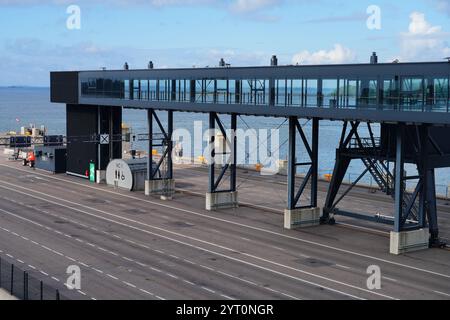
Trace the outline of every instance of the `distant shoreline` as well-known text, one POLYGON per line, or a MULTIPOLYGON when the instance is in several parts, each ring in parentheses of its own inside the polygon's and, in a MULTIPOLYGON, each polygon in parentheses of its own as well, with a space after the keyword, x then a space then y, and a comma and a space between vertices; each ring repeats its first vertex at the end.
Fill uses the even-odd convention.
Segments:
POLYGON ((48 86, 0 86, 0 89, 50 89, 50 87, 48 86))

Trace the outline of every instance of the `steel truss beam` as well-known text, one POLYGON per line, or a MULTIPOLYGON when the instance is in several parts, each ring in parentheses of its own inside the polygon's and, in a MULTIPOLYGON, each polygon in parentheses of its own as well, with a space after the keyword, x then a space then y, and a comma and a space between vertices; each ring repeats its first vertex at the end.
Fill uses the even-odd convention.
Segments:
POLYGON ((396 131, 396 150, 394 159, 388 159, 388 155, 380 156, 380 149, 369 123, 368 126, 370 137, 364 140, 358 135, 359 122, 350 122, 351 130, 347 135, 349 122, 344 122, 341 138, 336 154, 336 161, 323 212, 322 223, 334 223, 333 215, 337 214, 394 225, 394 231, 399 232, 429 227, 432 245, 442 245, 437 237, 439 233, 437 219, 435 181, 434 169, 429 164, 429 147, 434 145, 427 125, 415 126, 415 131, 407 130, 406 124, 398 124, 396 131), (338 204, 362 178, 368 171, 378 184, 381 190, 392 196, 395 202, 394 218, 378 215, 373 217, 367 215, 342 211, 337 208, 338 204), (336 201, 336 199, 351 160, 360 158, 366 167, 364 171, 347 189, 336 201), (412 146, 414 155, 413 161, 416 165, 418 174, 413 176, 407 176, 405 172, 405 145, 412 146), (414 180, 418 180, 413 191, 407 191, 406 182, 414 180), (387 162, 392 160, 395 165, 394 173, 390 172, 387 162))
POLYGON ((154 109, 149 109, 147 112, 147 118, 149 131, 148 140, 148 145, 149 155, 147 165, 147 180, 168 180, 173 179, 173 162, 172 157, 173 143, 172 139, 173 133, 173 111, 167 111, 167 128, 164 127, 158 115, 154 109), (155 147, 163 147, 163 153, 157 162, 154 162, 154 158, 153 151, 155 147), (155 122, 161 133, 154 133, 154 127, 155 122), (165 163, 165 169, 161 170, 163 163, 165 163))
POLYGON ((312 122, 311 144, 308 140, 301 125, 300 124, 297 117, 289 117, 289 148, 288 171, 288 209, 291 210, 306 208, 313 208, 317 207, 317 192, 318 170, 318 155, 319 123, 319 119, 314 118, 312 122), (309 158, 309 162, 301 163, 297 163, 297 135, 299 135, 303 145, 309 158), (301 184, 298 190, 296 188, 296 180, 297 168, 300 167, 309 167, 308 171, 301 184), (310 203, 306 205, 299 205, 301 197, 305 190, 309 182, 311 188, 310 203))
POLYGON ((216 113, 210 113, 209 116, 210 142, 209 140, 211 154, 209 166, 209 176, 208 191, 209 193, 230 192, 236 192, 237 189, 236 184, 237 174, 236 170, 237 160, 237 139, 236 135, 237 125, 237 114, 231 114, 231 125, 230 132, 227 132, 218 114, 216 113), (224 149, 226 150, 216 150, 216 124, 221 133, 225 142, 224 149), (229 156, 225 164, 222 165, 219 174, 216 179, 216 167, 218 167, 216 156, 222 156, 226 157, 229 156), (229 190, 223 190, 219 188, 227 172, 229 172, 230 182, 229 190))

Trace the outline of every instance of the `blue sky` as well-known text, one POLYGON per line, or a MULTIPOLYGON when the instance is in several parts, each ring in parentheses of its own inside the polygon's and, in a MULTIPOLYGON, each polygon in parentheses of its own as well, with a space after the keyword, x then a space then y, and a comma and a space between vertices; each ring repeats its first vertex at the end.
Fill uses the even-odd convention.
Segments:
POLYGON ((132 68, 145 68, 149 60, 153 60, 156 67, 192 67, 216 66, 221 57, 234 66, 249 65, 267 65, 272 54, 277 54, 281 64, 296 64, 367 62, 372 51, 377 51, 381 61, 438 61, 450 55, 450 0, 398 0, 394 1, 378 0, 205 0, 112 0, 108 1, 92 0, 0 0, 0 60, 2 64, 0 75, 0 86, 15 85, 27 85, 48 86, 50 70, 109 69, 119 69, 126 60, 132 68), (81 10, 81 30, 69 30, 66 25, 68 5, 78 5, 81 10), (381 29, 369 29, 366 23, 369 17, 367 7, 377 5, 381 11, 381 29))

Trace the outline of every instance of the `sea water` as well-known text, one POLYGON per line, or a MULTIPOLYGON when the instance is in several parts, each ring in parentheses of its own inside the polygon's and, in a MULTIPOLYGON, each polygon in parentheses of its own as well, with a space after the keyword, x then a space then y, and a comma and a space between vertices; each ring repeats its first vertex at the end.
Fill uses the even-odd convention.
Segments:
MULTIPOLYGON (((50 103, 50 95, 49 88, 13 88, 0 88, 0 133, 11 131, 19 131, 20 127, 34 124, 39 127, 45 124, 49 134, 65 134, 66 120, 65 105, 50 103)), ((336 150, 341 135, 342 127, 342 121, 321 121, 320 128, 319 153, 319 172, 321 176, 332 173, 334 165, 336 150)), ((269 130, 269 135, 271 129, 279 129, 279 159, 287 159, 288 145, 287 141, 288 133, 288 124, 285 118, 257 117, 244 116, 238 118, 238 127, 245 130, 250 128, 258 130, 263 129, 269 130)), ((201 121, 204 130, 208 129, 208 114, 174 112, 174 129, 186 129, 194 135, 194 123, 201 121)), ((146 112, 141 110, 124 109, 123 116, 123 122, 131 126, 135 134, 147 133, 147 125, 146 112)), ((437 194, 445 195, 449 194, 448 186, 450 182, 450 169, 440 169, 436 171, 437 194)), ((356 179, 364 170, 362 162, 358 160, 353 160, 344 181, 350 182, 356 179)), ((306 120, 299 120, 304 126, 306 135, 310 137, 311 123, 306 120)), ((259 146, 247 146, 242 152, 249 154, 256 151, 259 146)), ((137 149, 145 150, 145 142, 136 141, 132 146, 137 149)), ((306 153, 300 141, 297 142, 300 158, 306 153)), ((362 181, 367 184, 375 184, 368 174, 362 181)), ((203 151, 192 148, 194 157, 201 155, 203 151)), ((366 136, 366 130, 362 126, 361 136, 366 136)), ((406 170, 415 171, 410 165, 406 170)), ((308 160, 306 157, 296 161, 308 160)), ((163 115, 160 120, 166 121, 163 115)), ((375 132, 379 131, 375 125, 375 132)), ((224 115, 224 119, 230 118, 224 115)), ((206 146, 206 140, 202 144, 206 146)))

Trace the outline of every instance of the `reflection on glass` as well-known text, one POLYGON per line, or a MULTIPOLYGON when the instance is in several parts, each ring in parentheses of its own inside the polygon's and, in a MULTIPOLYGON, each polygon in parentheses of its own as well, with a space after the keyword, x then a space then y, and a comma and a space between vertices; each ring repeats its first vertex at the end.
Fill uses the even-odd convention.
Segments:
POLYGON ((423 78, 402 78, 401 81, 400 100, 400 104, 403 109, 422 109, 424 102, 424 97, 423 78))
POLYGON ((305 105, 308 107, 317 107, 318 105, 318 80, 316 79, 306 79, 305 82, 305 105))
POLYGON ((338 106, 338 80, 336 79, 324 79, 322 82, 322 93, 324 101, 324 103, 323 101, 325 107, 332 107, 334 108, 338 106))
POLYGON ((378 93, 377 86, 377 80, 367 79, 361 79, 359 85, 359 103, 357 103, 361 106, 376 106, 377 104, 377 91, 378 93))

